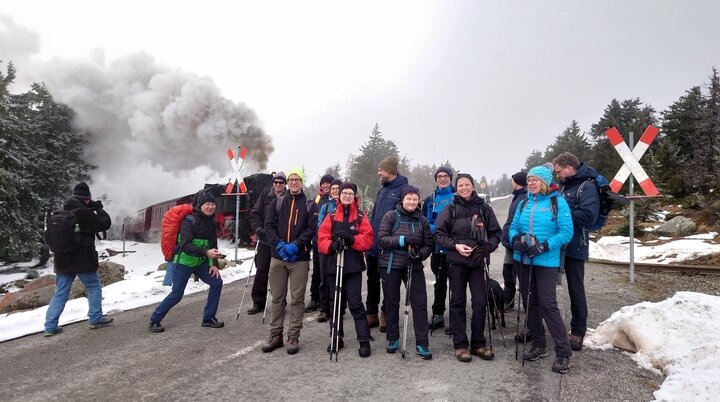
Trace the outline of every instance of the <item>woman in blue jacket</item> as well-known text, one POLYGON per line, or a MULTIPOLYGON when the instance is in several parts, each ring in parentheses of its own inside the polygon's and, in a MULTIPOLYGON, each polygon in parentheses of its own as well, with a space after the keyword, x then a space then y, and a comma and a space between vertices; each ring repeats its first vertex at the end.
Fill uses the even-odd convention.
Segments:
POLYGON ((544 165, 532 168, 527 175, 527 200, 520 203, 517 208, 508 233, 515 251, 513 256, 515 269, 520 271, 520 288, 522 297, 528 301, 527 325, 532 342, 532 348, 522 357, 526 360, 534 361, 547 356, 543 319, 555 343, 556 360, 551 368, 554 372, 567 373, 572 352, 564 323, 557 304, 556 288, 562 248, 569 242, 573 235, 573 225, 568 204, 559 194, 557 186, 552 183, 552 168, 544 165))

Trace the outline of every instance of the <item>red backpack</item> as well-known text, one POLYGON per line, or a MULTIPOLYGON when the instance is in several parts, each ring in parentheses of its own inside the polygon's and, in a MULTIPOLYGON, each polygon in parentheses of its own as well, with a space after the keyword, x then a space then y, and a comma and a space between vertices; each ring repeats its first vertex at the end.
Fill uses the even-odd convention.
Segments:
POLYGON ((174 251, 177 245, 177 239, 181 223, 185 217, 189 215, 193 212, 193 208, 191 204, 182 204, 171 208, 163 216, 161 226, 161 248, 165 261, 170 261, 173 259, 174 251))

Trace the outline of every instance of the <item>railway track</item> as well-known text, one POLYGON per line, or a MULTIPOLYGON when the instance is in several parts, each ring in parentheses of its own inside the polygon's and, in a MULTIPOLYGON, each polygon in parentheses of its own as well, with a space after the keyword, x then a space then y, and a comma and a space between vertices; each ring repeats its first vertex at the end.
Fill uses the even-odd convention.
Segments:
MULTIPOLYGON (((680 273, 693 274, 720 275, 720 266, 700 265, 674 264, 665 264, 653 263, 635 262, 635 268, 640 270, 651 271, 678 272, 680 273)), ((589 262, 593 263, 625 267, 629 267, 629 262, 620 262, 601 259, 589 259, 589 262)))

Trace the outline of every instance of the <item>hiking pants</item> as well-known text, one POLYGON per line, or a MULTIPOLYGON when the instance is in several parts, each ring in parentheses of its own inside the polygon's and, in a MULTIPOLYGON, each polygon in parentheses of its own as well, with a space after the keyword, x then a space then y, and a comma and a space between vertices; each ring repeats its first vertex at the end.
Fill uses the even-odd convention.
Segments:
POLYGON ((263 309, 265 305, 267 296, 267 287, 271 256, 271 246, 260 243, 258 246, 255 261, 256 272, 252 287, 251 294, 254 306, 263 309))
POLYGON ((565 271, 567 279, 567 284, 571 305, 571 314, 572 316, 570 326, 572 334, 584 337, 587 329, 587 321, 588 313, 586 295, 584 284, 585 261, 569 257, 565 257, 565 271))
POLYGON ((479 348, 486 346, 486 339, 484 334, 486 315, 486 306, 487 302, 485 273, 482 267, 471 267, 453 264, 448 271, 451 295, 450 304, 450 323, 453 330, 453 343, 455 349, 479 348), (466 311, 466 295, 468 284, 470 289, 472 310, 470 343, 468 340, 466 330, 467 326, 466 311))
MULTIPOLYGON (((369 255, 366 254, 367 276, 367 292, 366 305, 367 315, 377 315, 381 297, 381 287, 380 280, 381 278, 378 263, 378 257, 369 255)), ((381 310, 385 312, 384 300, 381 310)))
POLYGON ((172 307, 173 307, 182 300, 186 286, 192 274, 195 274, 202 281, 210 286, 206 303, 203 314, 203 321, 210 320, 215 318, 219 304, 223 283, 221 277, 214 277, 210 275, 208 262, 206 261, 196 268, 191 268, 182 264, 176 263, 172 282, 172 290, 157 307, 151 316, 150 321, 160 323, 172 307))
POLYGON ((503 269, 502 273, 504 281, 504 298, 506 304, 514 304, 514 300, 516 293, 516 278, 517 274, 513 268, 514 264, 513 257, 513 250, 505 248, 505 257, 503 263, 503 269))
MULTIPOLYGON (((367 316, 362 300, 361 287, 362 289, 362 272, 344 274, 342 278, 342 296, 340 301, 341 315, 339 333, 340 338, 344 336, 344 331, 343 320, 346 306, 348 306, 353 317, 358 342, 370 341, 370 329, 368 325, 367 316)), ((335 324, 333 321, 335 317, 332 317, 335 300, 335 285, 336 277, 335 272, 331 272, 327 277, 327 283, 329 291, 329 300, 330 318, 328 321, 331 333, 335 324)))
POLYGON ((432 253, 430 260, 431 269, 436 279, 434 286, 434 301, 432 305, 432 309, 433 315, 443 315, 445 311, 445 300, 447 296, 448 269, 447 254, 443 253, 432 253))
POLYGON ((304 315, 305 301, 304 303, 309 267, 309 261, 300 261, 291 263, 275 258, 271 258, 269 277, 272 301, 271 306, 270 331, 271 335, 282 335, 283 331, 283 324, 286 313, 286 298, 289 289, 291 298, 289 319, 287 336, 290 338, 295 338, 299 337, 304 315))
POLYGON ((321 273, 319 253, 316 243, 312 245, 312 273, 310 289, 310 297, 312 301, 319 302, 320 298, 320 291, 319 289, 321 281, 321 273))
MULTIPOLYGON (((383 280, 383 292, 386 304, 386 337, 387 341, 394 342, 400 338, 399 316, 401 285, 403 282, 407 287, 407 270, 403 269, 390 269, 389 274, 386 267, 382 267, 381 273, 383 280)), ((409 297, 412 310, 412 320, 415 336, 416 344, 428 347, 428 334, 427 301, 426 285, 424 272, 421 268, 416 270, 412 270, 409 297)))

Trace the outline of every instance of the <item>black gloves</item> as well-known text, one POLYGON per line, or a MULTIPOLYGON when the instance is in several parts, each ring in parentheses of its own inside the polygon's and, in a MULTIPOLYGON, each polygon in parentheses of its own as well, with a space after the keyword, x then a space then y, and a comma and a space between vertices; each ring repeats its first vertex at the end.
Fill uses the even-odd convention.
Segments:
POLYGON ((345 232, 338 232, 332 236, 332 240, 335 241, 342 241, 345 245, 350 246, 354 245, 355 240, 354 236, 349 234, 345 232))
POLYGON ((255 231, 255 232, 257 239, 262 240, 266 240, 266 234, 263 228, 262 227, 258 227, 255 231))
POLYGON ((414 233, 412 234, 405 235, 404 242, 406 246, 410 246, 417 247, 417 248, 422 247, 423 243, 423 239, 421 235, 419 234, 414 233))
POLYGON ((418 261, 422 261, 422 256, 420 250, 420 249, 412 247, 409 248, 408 256, 410 260, 414 262, 418 261))
POLYGON ((330 245, 330 253, 336 253, 341 250, 343 249, 343 243, 342 241, 338 239, 339 240, 333 240, 331 244, 330 245))
POLYGON ((492 251, 490 243, 486 242, 479 242, 475 248, 475 252, 476 251, 481 254, 484 255, 490 254, 492 251))
POLYGON ((97 209, 103 209, 103 205, 101 201, 99 200, 93 200, 95 201, 90 201, 89 206, 90 208, 94 210, 97 209))
POLYGON ((525 255, 531 258, 541 254, 546 251, 548 250, 548 245, 547 241, 543 241, 545 242, 539 242, 532 246, 528 248, 525 255))
POLYGON ((528 246, 522 239, 522 235, 516 235, 512 240, 512 247, 514 250, 524 254, 525 253, 527 252, 528 246))

